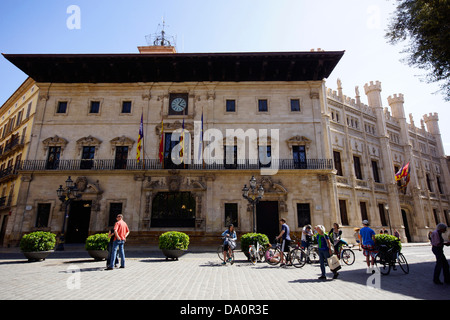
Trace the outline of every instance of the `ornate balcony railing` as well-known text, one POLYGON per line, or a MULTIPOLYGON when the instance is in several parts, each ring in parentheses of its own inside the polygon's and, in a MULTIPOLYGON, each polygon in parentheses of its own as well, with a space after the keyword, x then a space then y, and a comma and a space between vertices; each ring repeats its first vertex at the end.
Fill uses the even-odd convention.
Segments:
POLYGON ((331 159, 308 159, 303 162, 294 161, 293 159, 275 159, 269 164, 262 164, 257 160, 237 160, 236 164, 209 163, 206 161, 202 164, 184 164, 176 165, 169 159, 165 159, 162 164, 158 159, 147 159, 139 161, 132 159, 124 160, 104 159, 92 159, 88 160, 59 160, 50 162, 46 160, 22 160, 16 170, 25 171, 48 171, 52 170, 63 171, 92 170, 160 170, 169 169, 192 170, 254 170, 262 168, 284 170, 333 170, 333 163, 331 159))

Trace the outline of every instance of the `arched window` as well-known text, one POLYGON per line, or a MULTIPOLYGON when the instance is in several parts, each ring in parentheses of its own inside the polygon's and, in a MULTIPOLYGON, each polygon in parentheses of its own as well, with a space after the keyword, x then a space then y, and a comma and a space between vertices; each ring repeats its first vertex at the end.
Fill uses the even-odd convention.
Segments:
POLYGON ((153 200, 152 205, 151 227, 182 227, 191 228, 195 227, 195 215, 196 203, 195 199, 191 194, 191 192, 158 192, 153 200))

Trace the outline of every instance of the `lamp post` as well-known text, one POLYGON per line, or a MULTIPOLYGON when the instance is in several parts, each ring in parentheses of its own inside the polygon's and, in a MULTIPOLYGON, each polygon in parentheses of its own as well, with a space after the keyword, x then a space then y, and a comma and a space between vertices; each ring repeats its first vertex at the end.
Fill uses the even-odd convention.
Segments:
POLYGON ((384 206, 385 210, 386 208, 388 220, 390 232, 391 236, 393 234, 392 231, 391 223, 390 221, 389 206, 387 202, 384 206))
POLYGON ((251 189, 248 188, 246 184, 245 184, 243 189, 242 190, 243 194, 242 194, 244 198, 248 200, 248 202, 252 205, 253 213, 253 233, 256 233, 256 219, 255 212, 256 204, 260 201, 264 194, 264 189, 262 185, 259 186, 259 188, 256 187, 257 183, 255 178, 253 175, 249 182, 250 188, 251 189))
POLYGON ((65 206, 65 210, 60 238, 58 246, 56 249, 58 251, 64 251, 65 233, 65 228, 66 220, 68 217, 68 208, 73 200, 80 198, 81 194, 77 193, 79 192, 73 181, 70 176, 65 182, 66 186, 64 189, 62 185, 57 189, 57 195, 59 199, 63 204, 65 206))

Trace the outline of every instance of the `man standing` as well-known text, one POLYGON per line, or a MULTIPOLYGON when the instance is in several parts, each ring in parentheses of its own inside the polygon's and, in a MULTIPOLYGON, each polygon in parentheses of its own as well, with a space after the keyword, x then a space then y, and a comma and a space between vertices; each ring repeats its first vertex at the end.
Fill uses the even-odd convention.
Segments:
POLYGON ((441 271, 443 268, 444 280, 445 283, 450 284, 450 278, 449 265, 444 253, 443 249, 444 245, 449 246, 450 242, 444 242, 442 235, 447 230, 447 226, 443 223, 439 223, 436 228, 436 230, 432 232, 431 237, 432 251, 436 257, 436 263, 434 271, 433 280, 434 284, 443 284, 439 278, 441 271))
MULTIPOLYGON (((287 226, 286 221, 284 218, 280 218, 280 223, 282 227, 282 229, 280 233, 276 238, 277 241, 279 238, 283 238, 281 250, 283 252, 289 252, 289 247, 291 239, 290 236, 290 229, 288 225, 287 226)), ((285 265, 284 260, 284 254, 281 254, 281 258, 280 262, 281 262, 280 266, 284 266, 285 265)))
POLYGON ((367 267, 369 268, 374 266, 375 258, 375 233, 373 229, 369 228, 369 224, 368 220, 365 220, 361 222, 363 223, 364 227, 360 229, 359 233, 361 237, 361 241, 363 250, 363 253, 366 258, 367 267), (371 261, 371 266, 370 263, 370 259, 371 261))
POLYGON ((129 234, 129 229, 127 225, 123 220, 123 216, 124 215, 120 214, 116 217, 117 221, 114 227, 114 234, 113 251, 111 256, 111 260, 109 266, 106 270, 113 270, 114 262, 116 258, 118 249, 119 253, 121 262, 120 268, 125 268, 125 259, 124 246, 126 239, 129 234))

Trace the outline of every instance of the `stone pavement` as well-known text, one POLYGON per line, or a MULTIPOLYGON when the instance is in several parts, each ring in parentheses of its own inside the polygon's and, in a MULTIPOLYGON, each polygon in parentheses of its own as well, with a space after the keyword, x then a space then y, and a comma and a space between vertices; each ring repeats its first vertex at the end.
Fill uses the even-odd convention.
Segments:
MULTIPOLYGON (((0 249, 0 300, 114 300, 118 299, 133 300, 265 300, 321 300, 325 299, 354 300, 381 299, 385 300, 436 299, 450 299, 450 285, 437 286, 431 282, 435 259, 428 244, 405 245, 402 251, 409 262, 410 274, 406 275, 399 269, 387 276, 367 274, 363 254, 355 249, 356 261, 352 266, 343 266, 338 279, 331 280, 332 275, 327 268, 327 281, 317 279, 320 274, 319 264, 306 265, 302 268, 271 266, 266 263, 258 263, 254 265, 248 262, 242 252, 236 251, 236 264, 223 266, 212 248, 192 248, 177 261, 167 261, 157 248, 126 247, 126 268, 105 271, 105 261, 94 261, 83 248, 66 246, 66 251, 53 253, 43 262, 28 262, 17 249, 0 249)), ((450 256, 450 250, 446 248, 446 255, 450 256)))

